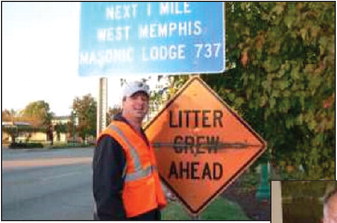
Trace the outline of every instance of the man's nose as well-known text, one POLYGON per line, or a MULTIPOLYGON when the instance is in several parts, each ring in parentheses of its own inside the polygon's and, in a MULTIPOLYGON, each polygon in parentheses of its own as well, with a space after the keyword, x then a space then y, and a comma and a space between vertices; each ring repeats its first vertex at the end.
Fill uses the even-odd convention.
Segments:
POLYGON ((140 104, 144 104, 145 102, 141 97, 137 97, 136 100, 137 103, 140 104))

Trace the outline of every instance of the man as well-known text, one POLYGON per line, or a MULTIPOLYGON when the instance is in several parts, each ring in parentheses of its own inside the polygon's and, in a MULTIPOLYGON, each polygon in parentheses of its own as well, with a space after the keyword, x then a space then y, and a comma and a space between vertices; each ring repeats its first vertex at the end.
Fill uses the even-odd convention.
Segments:
POLYGON ((97 140, 97 146, 94 153, 93 164, 93 191, 96 207, 94 218, 97 220, 160 220, 160 209, 166 206, 166 201, 159 178, 153 149, 150 145, 146 136, 141 126, 143 120, 148 111, 149 105, 149 87, 145 84, 137 81, 127 84, 123 92, 122 112, 114 117, 114 119, 110 124, 100 135, 97 140))
POLYGON ((326 196, 324 200, 323 215, 323 223, 337 223, 337 188, 336 188, 326 196))

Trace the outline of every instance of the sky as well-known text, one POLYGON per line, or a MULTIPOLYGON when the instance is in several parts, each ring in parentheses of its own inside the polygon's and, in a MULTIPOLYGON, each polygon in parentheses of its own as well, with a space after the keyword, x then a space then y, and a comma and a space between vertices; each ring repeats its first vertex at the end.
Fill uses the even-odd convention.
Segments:
MULTIPOLYGON (((2 2, 2 76, 2 110, 7 109, 22 110, 25 106, 34 101, 43 100, 49 103, 50 109, 56 116, 69 115, 71 111, 72 102, 75 97, 81 97, 90 93, 96 100, 98 94, 99 76, 85 77, 80 77, 78 73, 79 40, 80 14, 80 3, 75 2, 2 2)), ((112 107, 117 104, 120 104, 121 95, 120 77, 108 77, 108 107, 112 107)), ((127 81, 137 79, 134 77, 129 77, 127 81)))

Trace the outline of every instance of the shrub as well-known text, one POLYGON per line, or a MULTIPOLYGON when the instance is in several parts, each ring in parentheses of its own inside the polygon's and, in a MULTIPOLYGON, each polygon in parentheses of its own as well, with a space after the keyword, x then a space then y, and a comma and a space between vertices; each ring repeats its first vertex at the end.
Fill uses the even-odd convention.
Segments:
POLYGON ((9 148, 19 149, 28 148, 43 148, 43 144, 41 143, 11 143, 9 146, 9 148))

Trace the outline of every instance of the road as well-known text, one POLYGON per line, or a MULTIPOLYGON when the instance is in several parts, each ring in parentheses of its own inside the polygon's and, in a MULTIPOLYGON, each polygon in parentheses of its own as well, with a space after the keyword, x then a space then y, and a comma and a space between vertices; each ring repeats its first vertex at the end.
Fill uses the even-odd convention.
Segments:
POLYGON ((30 149, 18 150, 6 149, 2 149, 2 220, 92 220, 93 208, 92 186, 91 179, 92 175, 91 164, 93 152, 93 148, 75 148, 71 149, 56 149, 52 150, 30 149))

